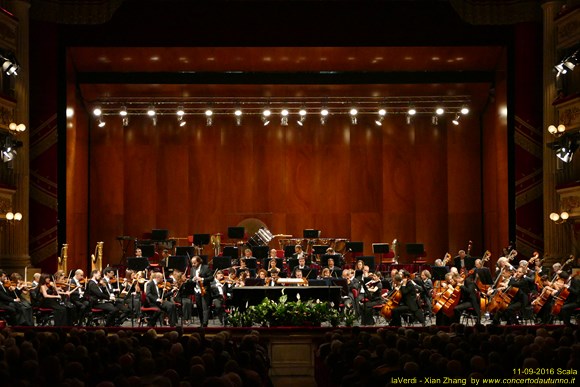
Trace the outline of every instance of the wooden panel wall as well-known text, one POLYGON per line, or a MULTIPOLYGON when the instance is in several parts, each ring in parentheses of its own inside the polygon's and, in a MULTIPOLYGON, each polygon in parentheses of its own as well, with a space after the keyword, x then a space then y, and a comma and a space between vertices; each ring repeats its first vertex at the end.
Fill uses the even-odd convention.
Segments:
POLYGON ((248 116, 238 128, 232 117, 214 117, 214 126, 206 127, 204 119, 189 117, 187 127, 179 128, 174 117, 159 117, 156 127, 148 117, 130 117, 129 127, 123 128, 118 117, 109 117, 105 128, 91 127, 90 144, 90 250, 99 239, 105 241, 105 261, 115 265, 121 259, 121 249, 115 238, 120 235, 142 236, 154 228, 168 228, 172 237, 184 237, 196 233, 227 233, 227 226, 234 226, 245 219, 255 218, 264 222, 274 234, 301 236, 304 228, 321 228, 323 237, 347 238, 365 242, 365 254, 371 254, 371 243, 390 242, 396 237, 401 243, 423 242, 431 260, 465 247, 469 238, 481 247, 481 202, 479 125, 476 119, 466 120, 459 128, 442 118, 439 126, 432 126, 430 117, 418 117, 408 126, 403 115, 391 117, 378 128, 370 117, 360 119, 358 125, 351 125, 347 116, 334 116, 322 127, 316 117, 310 117, 303 128, 290 121, 290 126, 282 127, 276 120, 264 127, 257 116, 248 116))

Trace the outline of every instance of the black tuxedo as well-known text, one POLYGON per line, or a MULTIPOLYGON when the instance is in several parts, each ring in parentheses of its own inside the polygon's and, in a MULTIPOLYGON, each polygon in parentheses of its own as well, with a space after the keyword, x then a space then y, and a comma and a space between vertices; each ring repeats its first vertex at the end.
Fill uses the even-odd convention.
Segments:
POLYGON ((399 305, 392 310, 392 319, 390 325, 395 326, 401 326, 402 322, 401 317, 403 313, 408 312, 414 315, 415 319, 424 324, 425 322, 423 313, 419 306, 417 302, 417 292, 414 284, 409 280, 408 280, 406 284, 400 287, 401 296, 401 301, 399 305))
POLYGON ((158 320, 162 326, 161 319, 164 312, 168 314, 169 322, 170 326, 175 326, 177 322, 177 314, 174 302, 162 299, 162 289, 160 289, 155 281, 152 280, 147 282, 145 286, 146 297, 149 307, 157 309, 152 318, 148 321, 148 326, 154 326, 158 320))
POLYGON ((96 308, 103 310, 107 316, 105 324, 108 326, 113 326, 116 320, 120 313, 120 309, 118 309, 110 299, 110 295, 105 291, 101 287, 95 280, 91 279, 87 285, 87 290, 86 295, 88 295, 91 305, 96 308))
POLYGON ((75 306, 77 311, 78 311, 77 316, 77 323, 82 323, 88 311, 90 305, 88 301, 84 295, 85 291, 84 286, 76 281, 74 277, 70 279, 70 284, 76 286, 70 295, 70 302, 75 306))
POLYGON ((212 301, 211 286, 211 282, 213 279, 212 273, 208 266, 202 264, 196 269, 192 267, 191 270, 191 276, 190 281, 196 276, 202 279, 203 286, 205 289, 205 295, 202 296, 201 291, 200 283, 195 283, 195 297, 198 314, 202 326, 208 326, 210 307, 212 301))
POLYGON ((14 292, 10 291, 1 284, 0 285, 0 309, 6 310, 8 315, 8 321, 10 325, 26 325, 31 326, 33 325, 32 314, 32 310, 30 305, 21 301, 15 301, 17 296, 14 292))
POLYGON ((455 306, 454 310, 454 314, 455 322, 460 322, 460 319, 462 312, 473 307, 477 323, 481 322, 480 321, 481 313, 479 299, 478 301, 476 290, 476 286, 471 277, 467 277, 464 282, 464 284, 460 286, 461 292, 459 304, 455 306))

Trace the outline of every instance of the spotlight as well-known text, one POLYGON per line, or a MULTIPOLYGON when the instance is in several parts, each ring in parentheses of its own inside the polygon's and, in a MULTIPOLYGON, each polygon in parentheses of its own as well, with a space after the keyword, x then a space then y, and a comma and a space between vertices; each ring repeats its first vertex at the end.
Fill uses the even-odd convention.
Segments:
POLYGON ((212 118, 213 114, 213 112, 211 109, 207 109, 205 112, 206 120, 206 126, 212 126, 213 122, 212 118))
POLYGON ((122 116, 122 125, 123 127, 127 127, 129 122, 129 120, 128 116, 124 116, 123 118, 122 116))
POLYGON ((102 127, 101 128, 105 126, 106 125, 105 121, 104 121, 100 118, 99 117, 98 123, 98 127, 102 127))
POLYGON ((288 118, 289 112, 287 109, 283 109, 281 112, 281 125, 283 126, 287 126, 288 124, 288 118))
POLYGON ((562 161, 566 163, 572 163, 573 155, 579 146, 578 141, 576 137, 569 137, 565 138, 560 147, 556 152, 556 156, 562 161))
POLYGON ((1 66, 6 75, 10 76, 13 75, 17 75, 17 71, 18 71, 20 67, 13 53, 9 52, 1 51, 0 54, 0 59, 2 64, 1 66))
POLYGON ((459 121, 460 117, 459 114, 456 114, 455 118, 452 121, 453 124, 457 126, 458 124, 459 126, 459 121))
POLYGON ((437 115, 433 115, 432 118, 432 124, 434 125, 438 125, 438 117, 437 115))
POLYGON ((385 109, 379 109, 378 113, 378 117, 376 121, 375 119, 375 124, 378 126, 382 126, 382 122, 383 122, 385 117, 387 113, 385 109))
POLYGON ((236 120, 236 124, 237 126, 241 126, 242 118, 242 110, 240 109, 236 109, 234 113, 236 120))
POLYGON ((301 109, 299 112, 300 119, 297 122, 298 125, 303 126, 306 118, 307 112, 305 109, 301 109))
POLYGON ((183 106, 178 106, 176 113, 177 116, 179 117, 183 117, 185 113, 184 110, 183 106))
POLYGON ((417 112, 417 111, 414 106, 411 105, 408 110, 408 115, 411 116, 415 115, 417 112))
POLYGON ((121 117, 126 117, 128 114, 126 106, 122 106, 120 109, 119 113, 121 117))
POLYGON ((352 125, 356 125, 357 123, 357 118, 358 110, 355 108, 351 108, 349 112, 349 113, 351 117, 351 123, 352 125))
POLYGON ((152 105, 150 106, 149 107, 147 111, 147 115, 151 117, 154 117, 156 115, 156 111, 154 106, 152 105))
POLYGON ((270 123, 270 118, 269 118, 271 115, 271 111, 268 109, 264 109, 262 113, 262 117, 263 125, 266 126, 270 123))
POLYGON ((460 114, 467 115, 469 113, 469 109, 467 105, 463 105, 460 111, 462 113, 460 114))
POLYGON ((438 107, 435 111, 436 114, 440 116, 441 115, 443 115, 445 111, 444 110, 442 107, 438 107))
POLYGON ((327 118, 329 114, 329 113, 328 109, 324 108, 320 111, 321 118, 320 116, 320 119, 321 125, 325 125, 326 123, 327 118))
POLYGON ((97 117, 101 116, 102 112, 102 110, 100 106, 96 106, 93 110, 93 115, 97 117))
POLYGON ((409 126, 411 124, 412 120, 412 116, 408 114, 406 117, 406 122, 409 126))

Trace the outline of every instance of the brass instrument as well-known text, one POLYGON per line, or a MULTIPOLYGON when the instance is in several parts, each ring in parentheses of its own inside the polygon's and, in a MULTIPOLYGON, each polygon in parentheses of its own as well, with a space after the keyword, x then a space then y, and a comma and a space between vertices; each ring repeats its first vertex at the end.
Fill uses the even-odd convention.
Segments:
POLYGON ((67 270, 68 244, 63 244, 61 250, 61 255, 58 257, 57 262, 57 270, 61 271, 65 273, 67 272, 67 270))
POLYGON ((398 250, 398 242, 396 238, 392 241, 392 248, 394 256, 393 260, 394 264, 398 264, 398 257, 399 259, 398 250))
POLYGON ((214 249, 214 256, 219 256, 221 247, 221 234, 219 233, 215 234, 213 234, 211 235, 210 242, 214 249))
POLYGON ((93 270, 97 270, 102 271, 103 246, 104 242, 100 241, 102 242, 97 242, 95 250, 95 253, 91 255, 91 271, 93 270))

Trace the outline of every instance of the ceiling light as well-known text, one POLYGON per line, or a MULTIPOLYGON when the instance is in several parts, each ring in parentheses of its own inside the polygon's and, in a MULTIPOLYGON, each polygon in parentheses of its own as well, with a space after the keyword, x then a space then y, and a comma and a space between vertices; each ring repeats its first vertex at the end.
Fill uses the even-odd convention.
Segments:
POLYGON ((151 117, 154 117, 156 115, 156 111, 154 106, 150 105, 147 111, 147 115, 151 117))
POLYGON ((306 118, 307 112, 305 109, 300 109, 298 115, 299 113, 300 118, 297 122, 298 125, 303 126, 306 118))
POLYGON ((351 108, 349 112, 349 113, 351 117, 351 123, 352 125, 356 125, 357 123, 357 118, 358 110, 355 108, 351 108))
POLYGON ((469 113, 469 109, 467 105, 463 105, 460 111, 462 113, 460 114, 467 115, 469 113))
POLYGON ((378 117, 375 121, 375 124, 378 126, 382 126, 382 123, 387 113, 388 112, 384 109, 379 109, 378 112, 378 117))
POLYGON ((270 119, 269 118, 271 115, 271 111, 268 109, 264 109, 262 113, 262 117, 263 125, 266 126, 270 123, 270 119))
POLYGON ((417 112, 417 111, 414 106, 410 106, 408 110, 408 115, 411 116, 415 115, 417 112))
POLYGON ((321 117, 320 118, 321 125, 325 125, 326 123, 327 118, 329 114, 329 113, 328 109, 324 108, 322 108, 320 112, 321 117))
POLYGON ((178 117, 183 117, 185 113, 183 106, 178 106, 176 113, 178 117))
POLYGON ((281 125, 283 126, 287 126, 288 124, 288 118, 289 112, 287 109, 283 109, 281 112, 281 125))
POLYGON ((206 126, 212 126, 213 122, 212 115, 213 117, 213 112, 211 109, 207 109, 204 113, 206 117, 206 126))
POLYGON ((457 126, 458 124, 459 126, 459 121, 460 117, 458 113, 452 121, 453 124, 457 126))
POLYGON ((443 115, 445 111, 442 107, 438 107, 435 112, 438 115, 443 115))
POLYGON ((102 127, 101 128, 105 126, 106 125, 105 121, 104 121, 100 118, 99 117, 98 123, 98 127, 102 127))
POLYGON ((236 109, 234 113, 236 120, 236 124, 237 126, 241 126, 242 118, 241 118, 243 113, 241 109, 236 109))
POLYGON ((128 114, 126 106, 122 106, 120 109, 119 113, 121 117, 126 117, 128 114))
POLYGON ((97 117, 101 116, 102 112, 102 110, 100 106, 96 106, 93 110, 93 115, 97 117))

